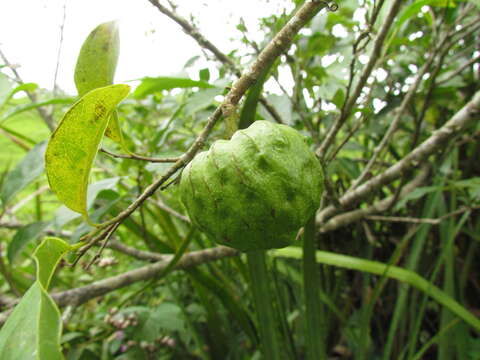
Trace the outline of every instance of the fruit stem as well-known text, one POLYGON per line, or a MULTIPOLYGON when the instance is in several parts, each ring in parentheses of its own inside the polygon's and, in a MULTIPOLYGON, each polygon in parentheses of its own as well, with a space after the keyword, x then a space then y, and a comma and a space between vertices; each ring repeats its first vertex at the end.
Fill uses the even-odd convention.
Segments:
POLYGON ((303 253, 303 270, 305 305, 306 338, 307 352, 307 360, 326 360, 325 338, 326 334, 325 325, 325 319, 322 305, 320 299, 321 281, 317 262, 315 257, 316 249, 315 215, 306 224, 304 230, 303 253))
POLYGON ((266 261, 266 250, 256 250, 247 252, 247 259, 250 276, 250 282, 254 300, 259 327, 260 337, 260 341, 262 345, 262 350, 265 360, 276 360, 281 359, 279 343, 277 334, 278 330, 276 323, 274 303, 271 294, 272 294, 266 261))

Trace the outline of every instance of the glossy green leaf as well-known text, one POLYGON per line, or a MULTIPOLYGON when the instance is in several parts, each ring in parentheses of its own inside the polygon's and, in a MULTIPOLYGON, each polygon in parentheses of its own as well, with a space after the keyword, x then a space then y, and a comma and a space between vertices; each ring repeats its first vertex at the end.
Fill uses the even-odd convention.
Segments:
POLYGON ((50 138, 45 156, 47 177, 51 188, 62 202, 72 210, 80 213, 87 219, 87 190, 88 180, 92 165, 108 123, 109 118, 117 105, 127 96, 130 89, 128 85, 119 84, 96 89, 91 91, 84 96, 67 111, 57 128, 50 138))
MULTIPOLYGON (((89 35, 83 44, 77 59, 74 78, 79 96, 82 96, 91 90, 113 84, 114 77, 119 55, 119 35, 118 26, 116 21, 101 24, 94 29, 89 35)), ((109 122, 105 135, 122 146, 126 150, 116 112, 114 112, 109 122)))
POLYGON ((47 291, 49 283, 58 263, 65 254, 72 250, 71 246, 57 238, 46 238, 37 248, 34 255, 37 268, 37 279, 23 297, 7 320, 0 332, 0 360, 25 360, 29 359, 42 360, 59 360, 63 358, 60 346, 60 340, 62 325, 59 310, 47 291))
POLYGON ((0 198, 4 206, 20 191, 35 180, 44 170, 44 154, 47 143, 45 141, 36 145, 20 162, 6 177, 0 194, 0 198))
POLYGON ((17 231, 14 236, 12 240, 8 245, 8 249, 7 254, 10 264, 12 264, 16 257, 28 243, 37 239, 42 233, 49 224, 48 222, 36 222, 24 226, 17 231))
POLYGON ((194 87, 203 88, 213 88, 214 86, 204 81, 198 81, 192 80, 188 78, 168 77, 157 77, 155 78, 147 77, 143 78, 141 83, 136 89, 134 93, 134 98, 143 98, 150 94, 164 90, 171 90, 175 88, 190 88, 194 87))

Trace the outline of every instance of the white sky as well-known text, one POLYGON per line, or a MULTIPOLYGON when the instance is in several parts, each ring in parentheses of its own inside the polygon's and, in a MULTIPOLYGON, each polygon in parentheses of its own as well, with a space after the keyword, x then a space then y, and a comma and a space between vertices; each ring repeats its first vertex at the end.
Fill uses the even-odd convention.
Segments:
MULTIPOLYGON (((116 19, 120 21, 121 52, 115 82, 119 83, 145 76, 171 75, 180 72, 186 61, 193 56, 201 54, 198 45, 182 31, 178 25, 161 13, 146 0, 66 0, 66 18, 58 79, 57 83, 64 90, 72 94, 76 93, 73 81, 73 74, 77 56, 84 39, 98 24, 116 19)), ((18 70, 24 82, 37 82, 41 87, 52 89, 60 36, 60 27, 63 17, 63 7, 65 0, 1 0, 0 23, 0 47, 10 62, 20 66, 18 70)), ((257 0, 177 0, 178 12, 185 17, 194 14, 201 32, 225 53, 232 51, 235 44, 231 39, 240 37, 240 32, 234 28, 239 17, 243 17, 254 38, 257 34, 257 19, 279 11, 280 5, 290 1, 282 0, 261 1, 257 0)), ((165 6, 167 1, 160 0, 165 6)))

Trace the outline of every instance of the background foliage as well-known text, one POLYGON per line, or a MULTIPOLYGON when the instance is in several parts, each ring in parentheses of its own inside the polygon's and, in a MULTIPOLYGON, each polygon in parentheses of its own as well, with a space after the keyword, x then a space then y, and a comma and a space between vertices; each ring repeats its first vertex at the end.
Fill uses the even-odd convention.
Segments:
MULTIPOLYGON (((275 325, 282 355, 289 359, 303 359, 312 351, 309 339, 316 336, 325 343, 324 358, 351 359, 480 359, 478 316, 480 311, 480 221, 480 175, 479 154, 480 6, 479 1, 441 0, 377 1, 339 0, 337 11, 322 11, 297 34, 290 49, 280 56, 248 93, 239 110, 239 123, 262 119, 284 122, 307 136, 325 171, 326 191, 316 220, 307 234, 315 240, 311 253, 318 249, 317 264, 309 268, 299 255, 301 240, 292 248, 269 254, 269 287, 274 297, 275 325), (347 203, 345 196, 376 178, 431 138, 470 101, 467 127, 454 129, 447 142, 435 144, 430 156, 412 160, 398 176, 373 187, 367 194, 347 203), (318 289, 319 301, 314 303, 321 331, 313 334, 306 330, 305 320, 315 315, 305 301, 311 288, 318 289), (425 286, 410 272, 400 279, 389 272, 395 265, 426 278, 425 286), (472 320, 452 312, 454 299, 472 320), (372 260, 387 265, 384 272, 374 271, 372 260), (433 285, 443 291, 434 296, 433 285), (350 255, 343 260, 334 254, 350 255)), ((76 260, 73 253, 60 263, 49 289, 62 310, 63 330, 61 345, 66 359, 249 359, 262 357, 257 332, 260 315, 255 309, 245 257, 228 251, 190 264, 179 259, 182 254, 212 248, 216 245, 191 225, 180 202, 177 186, 173 183, 150 197, 118 227, 103 251, 93 246, 73 268, 66 263, 76 260), (108 281, 137 269, 144 269, 146 275, 118 288, 108 281)), ((0 273, 0 303, 3 323, 15 301, 37 282, 33 252, 46 234, 58 236, 73 245, 92 229, 79 215, 65 208, 48 188, 45 173, 44 155, 50 124, 56 124, 76 99, 67 94, 56 94, 16 78, 4 56, 0 67, 0 273)), ((304 1, 292 1, 283 11, 258 20, 264 39, 257 43, 242 22, 236 25, 242 39, 235 53, 215 55, 204 43, 183 68, 196 76, 143 78, 131 95, 117 109, 128 149, 151 158, 177 158, 190 147, 228 91, 237 74, 246 69, 304 1), (209 57, 209 67, 198 69, 195 64, 201 55, 209 57)), ((93 169, 88 192, 88 211, 93 222, 107 221, 131 204, 171 164, 108 155, 125 153, 120 146, 106 137, 93 169)), ((228 121, 221 121, 212 131, 204 146, 229 135, 228 121)), ((164 6, 153 0, 152 12, 164 6)))

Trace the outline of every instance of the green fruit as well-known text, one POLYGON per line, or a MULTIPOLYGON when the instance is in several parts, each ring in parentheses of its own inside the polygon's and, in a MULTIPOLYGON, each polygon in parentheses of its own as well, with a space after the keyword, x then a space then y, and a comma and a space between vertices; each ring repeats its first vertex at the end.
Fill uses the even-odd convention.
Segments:
POLYGON ((216 141, 209 150, 198 154, 184 169, 180 183, 183 202, 193 223, 209 236, 219 243, 244 251, 285 247, 293 242, 297 232, 315 212, 319 206, 322 189, 322 172, 314 153, 309 149, 304 137, 295 130, 285 125, 279 125, 266 121, 257 121, 245 130, 237 131, 229 141, 223 140, 216 141))

